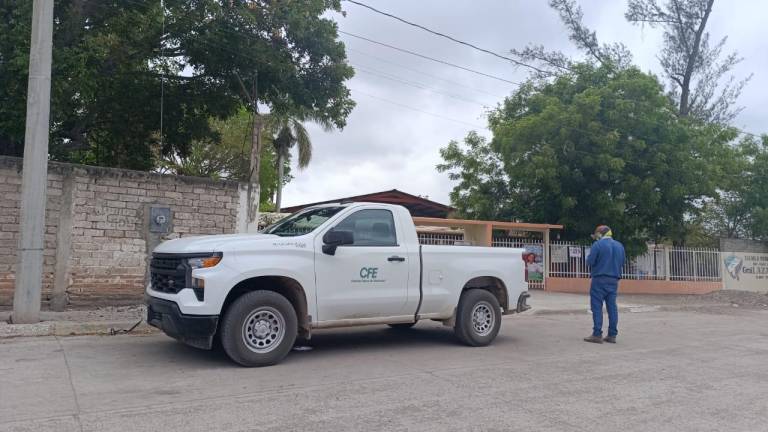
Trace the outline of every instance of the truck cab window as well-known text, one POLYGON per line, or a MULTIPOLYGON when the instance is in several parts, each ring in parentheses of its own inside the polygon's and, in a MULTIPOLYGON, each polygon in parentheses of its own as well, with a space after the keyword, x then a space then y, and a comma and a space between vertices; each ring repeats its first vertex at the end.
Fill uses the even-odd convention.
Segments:
POLYGON ((265 229, 263 233, 276 235, 284 237, 298 236, 310 233, 340 211, 344 207, 321 207, 306 210, 292 215, 284 219, 265 229))
POLYGON ((349 216, 335 227, 336 230, 351 231, 354 237, 354 241, 353 246, 397 246, 396 232, 393 215, 389 210, 377 209, 367 209, 358 211, 349 216))

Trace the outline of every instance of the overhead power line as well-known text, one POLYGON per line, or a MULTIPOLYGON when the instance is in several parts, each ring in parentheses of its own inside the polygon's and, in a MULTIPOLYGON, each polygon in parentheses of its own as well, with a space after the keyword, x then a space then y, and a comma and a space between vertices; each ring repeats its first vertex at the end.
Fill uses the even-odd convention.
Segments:
POLYGON ((356 53, 373 59, 379 62, 395 66, 402 69, 451 84, 454 86, 465 88, 474 92, 481 93, 488 96, 491 96, 500 100, 504 99, 506 96, 489 92, 484 90, 455 81, 450 80, 433 74, 428 73, 413 67, 408 66, 377 56, 371 54, 364 51, 355 49, 350 47, 346 47, 347 51, 356 53))
POLYGON ((391 104, 396 106, 418 112, 438 118, 460 124, 476 128, 482 129, 486 129, 486 126, 479 125, 471 123, 438 114, 430 112, 408 105, 397 102, 364 92, 358 89, 352 88, 353 92, 361 94, 376 100, 391 104))
POLYGON ((374 76, 396 82, 413 87, 449 97, 455 99, 471 103, 487 108, 494 104, 486 103, 479 101, 463 97, 463 96, 446 92, 439 89, 433 88, 427 85, 417 81, 412 81, 398 77, 398 76, 375 70, 373 70, 358 66, 353 64, 356 72, 362 72, 374 76))
POLYGON ((452 36, 433 30, 417 23, 412 22, 397 16, 393 14, 382 11, 364 3, 354 0, 345 0, 351 3, 361 6, 379 14, 383 15, 432 34, 452 41, 459 44, 472 48, 479 51, 510 62, 516 65, 529 68, 541 73, 545 73, 547 72, 533 65, 499 54, 495 52, 456 38, 452 36))
POLYGON ((339 33, 385 47, 438 63, 456 68, 489 78, 490 78, 510 84, 519 86, 521 83, 505 79, 500 77, 448 62, 444 60, 438 59, 422 54, 382 42, 377 41, 355 34, 339 30, 339 33))

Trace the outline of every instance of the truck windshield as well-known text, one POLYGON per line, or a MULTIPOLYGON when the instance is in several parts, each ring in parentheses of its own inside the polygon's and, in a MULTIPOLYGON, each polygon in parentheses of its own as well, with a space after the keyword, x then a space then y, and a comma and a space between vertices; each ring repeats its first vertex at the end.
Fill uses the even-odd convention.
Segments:
POLYGON ((273 225, 262 231, 267 234, 272 234, 285 237, 304 235, 313 231, 334 215, 340 211, 344 207, 323 207, 306 210, 287 217, 279 221, 273 225))

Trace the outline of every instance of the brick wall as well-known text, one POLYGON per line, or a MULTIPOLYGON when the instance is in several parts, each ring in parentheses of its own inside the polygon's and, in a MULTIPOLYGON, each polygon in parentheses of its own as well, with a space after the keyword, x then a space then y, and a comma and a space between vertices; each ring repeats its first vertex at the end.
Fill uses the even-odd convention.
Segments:
MULTIPOLYGON (((11 302, 13 298, 6 299, 6 293, 13 292, 15 279, 13 271, 16 265, 16 250, 19 237, 19 223, 21 183, 20 168, 20 159, 18 167, 0 162, 0 306, 11 302)), ((44 259, 43 291, 48 295, 52 289, 56 246, 56 235, 58 228, 62 182, 62 176, 53 172, 48 178, 46 223, 44 259)))
MULTIPOLYGON (((47 302, 55 292, 65 292, 68 305, 82 305, 136 303, 142 297, 146 271, 148 251, 160 240, 196 234, 220 234, 237 232, 240 203, 240 185, 234 182, 176 176, 169 176, 140 172, 50 162, 49 166, 48 197, 43 301, 47 302), (172 232, 155 239, 149 231, 148 211, 151 205, 171 207, 172 232), (54 274, 60 274, 58 291, 54 291, 54 274)), ((0 306, 12 305, 19 223, 19 202, 22 160, 17 158, 0 157, 0 306)))

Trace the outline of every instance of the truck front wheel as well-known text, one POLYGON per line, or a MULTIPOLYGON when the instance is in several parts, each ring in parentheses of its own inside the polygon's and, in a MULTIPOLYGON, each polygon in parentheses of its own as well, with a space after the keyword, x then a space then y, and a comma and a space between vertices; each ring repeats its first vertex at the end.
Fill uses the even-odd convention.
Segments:
POLYGON ((247 367, 272 365, 281 361, 290 351, 297 336, 297 317, 294 309, 290 302, 283 296, 275 292, 259 290, 245 294, 235 300, 226 312, 222 321, 220 334, 222 347, 228 356, 237 363, 247 367))
POLYGON ((501 309, 497 299, 491 292, 481 289, 471 289, 464 292, 461 297, 457 309, 454 331, 458 339, 465 344, 472 346, 485 346, 491 343, 497 335, 501 324, 501 309))

